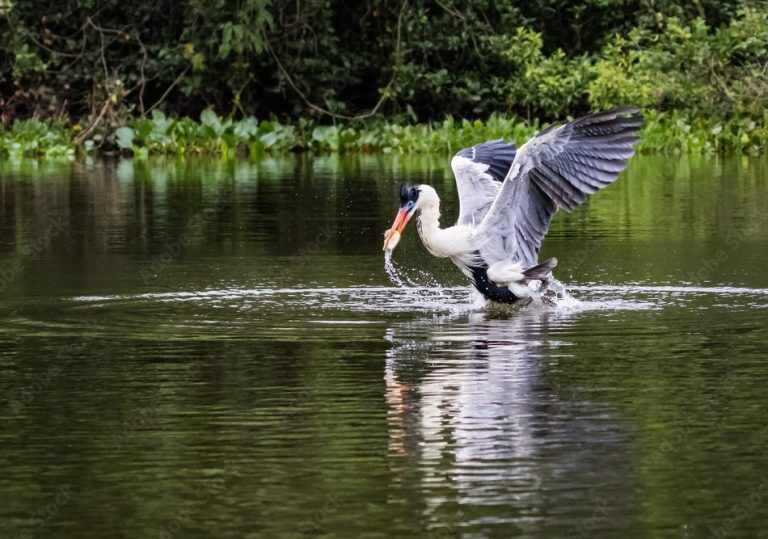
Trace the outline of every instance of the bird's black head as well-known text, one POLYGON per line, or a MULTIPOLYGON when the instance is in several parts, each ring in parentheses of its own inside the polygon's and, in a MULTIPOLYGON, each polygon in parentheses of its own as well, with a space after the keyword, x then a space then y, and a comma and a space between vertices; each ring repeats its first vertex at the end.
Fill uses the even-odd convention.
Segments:
POLYGON ((393 224, 391 228, 385 232, 384 250, 391 251, 398 243, 402 232, 408 222, 415 213, 417 209, 417 203, 420 193, 419 186, 405 183, 400 186, 400 208, 393 224))
POLYGON ((409 205, 409 202, 411 208, 415 205, 418 199, 419 195, 419 191, 418 186, 412 184, 404 183, 400 185, 400 193, 401 209, 409 205))

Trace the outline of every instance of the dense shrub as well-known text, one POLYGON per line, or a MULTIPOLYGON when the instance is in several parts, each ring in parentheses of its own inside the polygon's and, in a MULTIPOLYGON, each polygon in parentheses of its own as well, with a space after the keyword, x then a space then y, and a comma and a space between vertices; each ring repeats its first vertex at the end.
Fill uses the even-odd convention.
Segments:
POLYGON ((768 98, 768 9, 742 9, 730 24, 713 30, 701 18, 686 24, 675 18, 666 19, 660 33, 643 28, 632 29, 627 37, 615 36, 604 48, 593 68, 595 77, 589 85, 590 104, 597 109, 630 102, 650 109, 687 111, 694 115, 725 117, 737 114, 763 116, 768 98))
POLYGON ((128 150, 140 155, 155 152, 249 152, 301 150, 426 151, 453 149, 488 136, 521 137, 543 122, 622 104, 639 104, 648 118, 640 149, 671 151, 757 151, 768 146, 768 4, 726 0, 583 0, 575 4, 556 1, 430 0, 190 0, 129 3, 116 0, 74 0, 64 3, 47 0, 0 0, 0 143, 5 153, 59 153, 75 146, 128 150), (28 117, 59 119, 44 138, 45 124, 15 121, 28 117))
POLYGON ((354 115, 375 109, 386 116, 398 115, 415 120, 441 119, 445 115, 486 117, 495 111, 545 119, 590 109, 587 88, 597 103, 640 94, 644 102, 665 107, 685 100, 671 97, 679 88, 681 75, 673 74, 686 62, 685 73, 700 81, 708 72, 710 59, 720 63, 713 72, 740 95, 763 91, 762 82, 740 78, 742 64, 753 68, 764 59, 765 3, 746 10, 741 0, 583 0, 575 3, 558 0, 167 0, 128 2, 122 0, 0 0, 0 86, 3 122, 30 116, 97 117, 101 110, 104 123, 119 124, 121 116, 147 113, 155 104, 171 115, 196 115, 210 105, 220 114, 273 116, 289 121, 312 115, 330 120, 320 109, 343 115, 354 115), (654 64, 665 71, 665 94, 660 100, 647 95, 656 85, 646 79, 654 64), (609 88, 626 81, 627 88, 609 88))

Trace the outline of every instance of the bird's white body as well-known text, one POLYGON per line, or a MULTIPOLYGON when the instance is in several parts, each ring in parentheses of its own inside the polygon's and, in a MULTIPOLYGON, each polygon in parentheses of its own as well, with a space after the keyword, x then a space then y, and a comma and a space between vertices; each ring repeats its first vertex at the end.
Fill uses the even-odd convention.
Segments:
MULTIPOLYGON (((482 235, 478 234, 475 226, 458 224, 447 228, 440 228, 440 201, 436 192, 432 187, 424 185, 420 188, 421 210, 417 224, 419 234, 425 247, 434 256, 444 258, 450 258, 467 276, 471 277, 471 267, 481 262, 478 251, 482 244, 482 235)), ((522 263, 503 260, 489 266, 487 272, 488 278, 498 286, 507 287, 518 297, 530 297, 531 289, 524 285, 525 277, 522 263)))
POLYGON ((559 209, 572 211, 591 194, 615 181, 633 153, 642 119, 637 108, 627 107, 589 115, 568 123, 553 125, 540 132, 518 150, 515 145, 501 140, 490 141, 460 150, 451 161, 461 205, 457 225, 440 229, 440 200, 435 190, 427 185, 401 186, 401 208, 393 226, 386 234, 384 249, 393 249, 410 217, 418 214, 418 230, 425 247, 433 256, 450 258, 473 282, 478 291, 493 302, 513 303, 532 294, 527 282, 538 281, 544 286, 557 262, 554 258, 542 264, 537 263, 539 250, 552 218, 559 209))

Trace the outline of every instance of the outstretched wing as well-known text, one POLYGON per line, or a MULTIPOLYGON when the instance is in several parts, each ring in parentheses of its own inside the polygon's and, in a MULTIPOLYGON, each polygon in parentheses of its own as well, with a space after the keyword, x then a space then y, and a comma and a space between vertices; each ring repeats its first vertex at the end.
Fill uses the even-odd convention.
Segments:
POLYGON ((451 164, 456 180, 460 203, 460 212, 457 224, 471 225, 480 224, 496 197, 515 157, 516 148, 513 143, 505 143, 501 138, 460 150, 452 159, 451 164))
POLYGON ((525 268, 536 265, 540 247, 552 217, 559 207, 570 212, 591 194, 613 182, 626 167, 628 159, 633 155, 642 119, 637 108, 625 107, 589 115, 567 123, 555 124, 540 132, 519 149, 496 199, 486 215, 480 228, 481 234, 487 238, 480 252, 488 264, 509 259, 522 262, 525 268))

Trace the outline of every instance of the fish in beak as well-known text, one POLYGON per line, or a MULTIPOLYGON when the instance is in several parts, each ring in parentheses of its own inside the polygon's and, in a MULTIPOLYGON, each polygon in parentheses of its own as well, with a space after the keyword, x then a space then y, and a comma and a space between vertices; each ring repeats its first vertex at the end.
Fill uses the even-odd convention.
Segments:
POLYGON ((386 231, 383 248, 384 251, 393 251, 400 239, 403 231, 408 222, 416 211, 419 191, 417 187, 406 184, 402 184, 400 191, 401 205, 391 228, 386 231))

